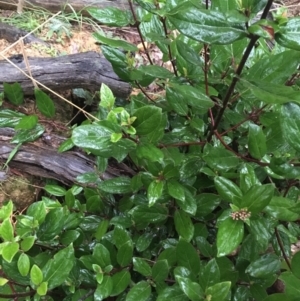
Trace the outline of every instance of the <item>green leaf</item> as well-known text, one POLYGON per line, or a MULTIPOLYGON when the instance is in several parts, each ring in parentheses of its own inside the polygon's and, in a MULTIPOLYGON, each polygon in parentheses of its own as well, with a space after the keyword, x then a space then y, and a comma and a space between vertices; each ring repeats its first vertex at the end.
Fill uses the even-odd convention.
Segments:
POLYGON ((131 241, 128 241, 119 248, 118 247, 117 260, 121 267, 125 267, 129 265, 131 263, 133 255, 133 245, 131 241))
POLYGON ((299 216, 300 215, 292 211, 295 204, 294 202, 284 197, 278 197, 274 196, 271 200, 269 204, 264 208, 264 212, 268 213, 271 216, 278 220, 285 221, 294 221, 298 220, 299 216))
POLYGON ((6 218, 2 223, 0 228, 0 232, 1 236, 4 240, 5 241, 13 241, 14 237, 14 229, 12 225, 12 222, 10 218, 6 218))
POLYGON ((150 245, 152 241, 154 235, 151 232, 149 233, 146 232, 139 236, 139 237, 137 241, 136 242, 135 246, 138 252, 142 252, 146 250, 150 245))
POLYGON ((29 130, 25 129, 23 129, 19 131, 16 132, 12 140, 11 139, 11 143, 18 143, 31 142, 36 140, 44 133, 45 129, 42 125, 38 124, 34 128, 29 130))
POLYGON ((24 238, 23 239, 20 244, 21 249, 25 252, 30 250, 32 246, 33 246, 35 241, 35 237, 33 236, 29 236, 24 238))
POLYGON ((10 217, 12 215, 14 208, 13 208, 14 206, 12 201, 10 200, 7 204, 3 204, 1 208, 0 209, 0 219, 1 221, 5 220, 5 219, 10 217))
POLYGON ((27 254, 23 253, 22 253, 19 258, 17 263, 18 269, 21 275, 23 276, 27 276, 29 272, 30 268, 30 260, 27 254))
POLYGON ((99 266, 103 269, 104 269, 108 266, 111 265, 111 259, 109 250, 103 245, 99 243, 97 243, 93 250, 93 257, 95 261, 95 263, 99 264, 99 266))
POLYGON ((242 193, 239 187, 233 182, 224 177, 219 176, 214 178, 214 180, 215 186, 221 198, 225 201, 235 203, 233 204, 238 205, 242 197, 242 193))
POLYGON ((11 242, 4 246, 4 247, 2 251, 2 255, 3 259, 7 261, 9 263, 13 260, 14 256, 18 253, 19 249, 19 244, 15 242, 11 242))
POLYGON ((159 293, 156 301, 164 301, 168 300, 177 301, 188 301, 189 299, 179 286, 175 285, 164 288, 160 293, 159 293))
POLYGON ((28 129, 28 130, 32 129, 36 126, 38 121, 38 117, 35 115, 30 115, 28 116, 24 116, 15 127, 15 129, 28 129))
POLYGON ((22 104, 24 100, 24 97, 22 89, 20 84, 18 83, 9 84, 7 83, 3 83, 4 93, 5 95, 11 103, 17 106, 22 104))
POLYGON ((168 217, 168 209, 162 205, 156 204, 151 207, 147 205, 139 205, 133 208, 130 212, 131 216, 132 215, 133 219, 136 223, 140 222, 149 223, 159 223, 166 220, 168 217))
POLYGON ((234 220, 230 217, 228 217, 228 218, 221 222, 220 222, 218 231, 217 235, 217 239, 218 257, 227 255, 229 254, 237 248, 242 241, 244 234, 244 225, 242 221, 240 220, 234 220))
POLYGON ((277 43, 284 47, 292 49, 299 51, 300 49, 300 17, 294 17, 289 19, 287 23, 280 27, 280 31, 279 32, 275 34, 275 39, 277 43))
MULTIPOLYGON (((121 48, 126 51, 137 51, 138 49, 135 45, 127 42, 118 38, 110 38, 98 32, 94 33, 93 32, 93 37, 99 42, 106 45, 118 48, 121 48)), ((102 102, 102 96, 101 98, 101 102, 102 102)), ((112 108, 112 106, 109 107, 112 108)), ((99 104, 101 105, 101 103, 99 104)), ((103 86, 103 83, 102 84, 103 86)))
POLYGON ((155 282, 158 283, 165 280, 168 276, 169 270, 168 260, 159 260, 153 265, 152 270, 152 277, 155 282))
POLYGON ((274 185, 272 184, 267 184, 265 185, 255 185, 251 187, 245 195, 244 195, 240 204, 240 208, 246 208, 253 214, 257 213, 263 210, 270 202, 274 194, 274 185))
POLYGON ((137 70, 141 72, 154 78, 157 78, 166 79, 174 77, 174 74, 165 68, 160 66, 154 65, 141 65, 137 70))
POLYGON ((38 266, 34 264, 31 269, 30 274, 30 279, 34 285, 38 286, 38 285, 42 283, 43 279, 43 275, 42 271, 38 266))
POLYGON ((170 179, 172 180, 167 181, 167 187, 169 195, 176 199, 182 201, 180 202, 185 202, 185 190, 183 186, 177 181, 170 179))
POLYGON ((300 138, 299 134, 300 126, 300 106, 294 103, 289 103, 287 104, 286 104, 281 107, 280 118, 281 127, 283 132, 284 138, 286 139, 290 146, 291 146, 298 151, 300 150, 300 138))
POLYGON ((108 86, 103 83, 101 84, 100 93, 100 97, 101 101, 100 102, 100 106, 109 109, 107 110, 111 110, 113 107, 115 102, 115 98, 111 90, 108 86))
POLYGON ((178 244, 176 248, 176 255, 179 267, 180 266, 181 266, 185 267, 193 273, 194 275, 198 275, 198 274, 200 270, 200 259, 198 254, 194 247, 189 243, 184 240, 180 239, 178 244))
POLYGON ((285 293, 277 293, 270 295, 262 301, 283 301, 281 300, 290 301, 297 301, 298 299, 298 295, 297 297, 293 296, 289 296, 285 293))
POLYGON ((281 263, 279 257, 274 254, 265 254, 260 258, 250 263, 246 270, 246 273, 249 273, 252 277, 259 278, 266 278, 273 274, 277 273, 279 271, 281 263))
POLYGON ((194 282, 188 278, 177 276, 176 275, 176 280, 179 285, 181 289, 185 294, 191 301, 198 301, 203 300, 204 294, 204 293, 199 284, 195 282, 194 282))
POLYGON ((246 33, 241 26, 237 26, 233 23, 230 23, 227 16, 219 11, 215 11, 203 9, 199 9, 191 5, 187 5, 186 9, 182 9, 178 12, 169 16, 168 18, 175 28, 179 30, 183 34, 189 37, 198 41, 210 44, 229 44, 246 36, 246 33))
POLYGON ((214 105, 213 101, 199 89, 189 85, 182 85, 174 84, 172 83, 166 90, 166 96, 167 100, 171 106, 175 109, 176 107, 175 102, 179 107, 181 103, 182 104, 185 104, 191 106, 191 107, 196 109, 203 110, 203 112, 205 112, 214 105))
POLYGON ((198 217, 202 217, 207 215, 213 212, 214 209, 220 204, 221 200, 221 199, 218 195, 209 193, 202 193, 204 194, 200 194, 195 197, 197 205, 197 209, 196 216, 198 217))
POLYGON ((64 226, 65 221, 66 217, 66 213, 64 209, 65 208, 54 208, 56 209, 51 209, 49 213, 47 214, 45 219, 43 223, 40 226, 37 232, 37 236, 39 240, 43 241, 47 241, 52 239, 61 232, 64 226))
POLYGON ((152 162, 158 162, 162 161, 164 157, 164 153, 158 148, 153 145, 154 144, 139 144, 136 149, 136 153, 138 158, 148 160, 152 162))
POLYGON ((300 279, 300 252, 298 252, 292 257, 291 264, 292 272, 296 277, 300 279))
POLYGON ((104 300, 110 295, 113 289, 113 282, 111 276, 104 275, 101 284, 98 284, 97 287, 96 292, 95 290, 94 297, 95 301, 99 301, 104 300))
POLYGON ((215 259, 211 259, 205 266, 204 268, 200 270, 200 277, 199 282, 202 288, 205 290, 209 287, 216 284, 220 281, 220 270, 217 263, 215 259))
POLYGON ((184 202, 181 197, 176 199, 176 202, 177 204, 182 210, 191 215, 195 215, 197 209, 197 205, 195 197, 192 194, 188 189, 184 187, 185 193, 185 197, 184 202))
POLYGON ((112 276, 113 288, 111 293, 110 296, 116 296, 122 293, 128 286, 131 280, 131 276, 129 272, 127 270, 123 270, 121 271, 116 273, 112 276))
POLYGON ((190 216, 181 210, 176 210, 174 216, 175 229, 180 236, 189 242, 193 238, 194 234, 194 226, 190 216))
POLYGON ((129 177, 121 176, 115 178, 103 181, 98 185, 99 188, 104 191, 110 193, 118 194, 122 194, 131 192, 131 184, 130 186, 131 181, 129 177))
POLYGON ((36 220, 37 220, 40 225, 43 221, 44 221, 47 214, 47 210, 45 202, 41 201, 33 203, 29 206, 26 212, 27 215, 32 217, 36 220))
POLYGON ((205 292, 206 296, 208 297, 210 301, 222 301, 226 299, 231 287, 231 282, 227 281, 225 282, 218 283, 208 288, 205 292))
POLYGON ((47 282, 42 282, 37 288, 37 292, 39 296, 45 296, 47 292, 48 286, 47 282))
POLYGON ((255 124, 250 124, 249 126, 248 139, 248 143, 249 151, 252 157, 256 159, 260 159, 266 154, 267 150, 266 142, 266 138, 263 132, 261 127, 255 124))
POLYGON ((35 89, 34 91, 36 102, 37 107, 42 114, 47 117, 50 118, 54 117, 55 113, 55 108, 54 104, 52 100, 46 93, 39 89, 35 89))
POLYGON ((160 197, 161 197, 163 190, 165 182, 163 181, 157 180, 153 180, 148 187, 147 191, 147 195, 149 203, 149 206, 153 206, 160 197))
POLYGON ((152 270, 150 266, 144 259, 136 257, 133 257, 133 269, 137 272, 146 277, 151 277, 152 275, 152 270))
POLYGON ((97 8, 90 7, 88 8, 87 9, 88 13, 95 19, 101 23, 107 25, 112 26, 123 27, 129 25, 132 21, 131 13, 129 11, 123 10, 113 7, 109 7, 101 9, 97 8))
POLYGON ((135 111, 133 115, 137 118, 133 124, 133 125, 136 129, 138 135, 149 135, 157 131, 164 131, 164 128, 161 128, 162 112, 161 108, 156 107, 152 106, 143 106, 135 111))
POLYGON ((4 286, 9 280, 5 278, 1 277, 0 278, 0 286, 4 286))
POLYGON ((285 288, 285 294, 288 296, 296 298, 296 300, 292 300, 295 301, 299 298, 300 290, 300 279, 295 276, 292 272, 283 272, 279 277, 280 280, 284 282, 283 283, 285 288))
POLYGON ((233 153, 228 150, 224 149, 224 146, 214 147, 208 144, 206 144, 204 148, 203 154, 203 158, 204 160, 212 169, 220 171, 227 171, 231 169, 236 169, 239 164, 239 158, 233 153))
POLYGON ((45 185, 44 189, 50 194, 54 195, 55 196, 65 196, 66 192, 66 189, 60 186, 56 185, 45 185))
POLYGON ((136 300, 143 301, 147 301, 151 293, 151 288, 149 284, 145 281, 141 281, 137 283, 131 288, 126 297, 126 301, 138 301, 136 300))
POLYGON ((75 230, 67 230, 60 236, 60 240, 63 245, 67 246, 74 242, 79 236, 80 238, 80 232, 75 230))
POLYGON ((51 258, 42 269, 44 276, 44 281, 48 282, 48 289, 51 290, 56 287, 60 286, 67 278, 74 265, 74 250, 72 246, 73 245, 71 245, 66 248, 62 249, 55 254, 52 260, 51 258))

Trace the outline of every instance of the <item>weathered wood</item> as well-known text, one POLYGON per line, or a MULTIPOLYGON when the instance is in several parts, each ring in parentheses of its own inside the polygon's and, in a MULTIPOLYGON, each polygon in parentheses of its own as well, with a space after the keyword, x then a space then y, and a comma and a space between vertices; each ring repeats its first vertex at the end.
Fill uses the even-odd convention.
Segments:
MULTIPOLYGON (((72 9, 73 9, 77 12, 81 12, 84 14, 88 14, 85 10, 86 8, 91 7, 103 8, 108 7, 116 7, 121 9, 128 10, 129 9, 128 0, 25 0, 24 8, 28 8, 39 7, 46 9, 52 12, 57 12, 61 10, 67 12, 73 12, 72 9)), ((0 8, 5 9, 16 10, 17 6, 18 0, 5 0, 0 2, 0 8)))
MULTIPOLYGON (((93 91, 99 90, 102 83, 107 84, 116 96, 127 98, 131 92, 131 88, 129 84, 120 80, 114 72, 110 63, 100 54, 94 51, 86 52, 51 58, 29 58, 29 64, 33 78, 40 82, 49 88, 56 91, 77 88, 82 88, 93 91)), ((3 59, 0 63, 0 90, 3 91, 3 83, 13 83, 17 82, 21 84, 25 95, 33 94, 34 88, 31 80, 23 74, 16 68, 3 59)), ((22 55, 11 59, 20 69, 27 71, 22 55)))
MULTIPOLYGON (((22 172, 35 176, 55 179, 63 183, 68 184, 76 183, 76 177, 84 173, 94 171, 95 160, 92 156, 88 156, 78 151, 70 151, 62 153, 58 153, 56 148, 51 146, 50 139, 56 140, 60 138, 61 142, 66 138, 58 137, 51 134, 46 134, 36 142, 24 144, 9 163, 10 167, 18 169, 22 172)), ((9 142, 14 134, 14 130, 9 128, 0 128, 0 161, 5 162, 16 145, 9 142)), ((111 164, 103 174, 99 177, 99 181, 112 178, 117 176, 124 175, 132 176, 135 173, 123 164, 120 164, 115 166, 111 164)))

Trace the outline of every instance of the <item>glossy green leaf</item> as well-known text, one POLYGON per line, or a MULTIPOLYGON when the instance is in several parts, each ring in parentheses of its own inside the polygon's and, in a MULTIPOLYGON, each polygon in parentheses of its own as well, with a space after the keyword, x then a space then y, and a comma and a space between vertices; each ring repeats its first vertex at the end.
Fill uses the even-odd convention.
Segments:
POLYGON ((71 244, 66 248, 62 249, 55 254, 52 259, 50 259, 42 269, 44 277, 44 281, 48 282, 48 289, 50 290, 62 284, 67 278, 74 265, 74 250, 71 244))
POLYGON ((128 241, 119 248, 118 247, 117 260, 121 267, 125 267, 129 265, 131 263, 133 255, 133 245, 131 241, 128 241))
POLYGON ((149 203, 149 206, 153 206, 156 202, 161 196, 163 191, 164 185, 165 182, 163 181, 155 180, 151 182, 147 190, 147 195, 149 203))
POLYGON ((121 176, 115 178, 103 181, 99 184, 99 188, 104 191, 110 193, 121 194, 131 192, 131 188, 130 183, 131 182, 130 178, 121 176))
POLYGON ((281 127, 285 138, 289 144, 290 145, 294 148, 299 151, 300 149, 300 139, 299 135, 300 125, 300 106, 294 103, 288 103, 281 107, 280 118, 281 127))
POLYGON ((181 289, 190 300, 194 301, 198 301, 203 300, 204 294, 204 293, 199 284, 195 282, 194 282, 188 278, 178 276, 177 275, 176 280, 179 285, 181 289))
POLYGON ((177 301, 186 301, 190 300, 177 284, 172 286, 167 287, 164 289, 159 293, 156 301, 164 301, 168 300, 177 301))
POLYGON ((30 274, 30 279, 34 285, 38 286, 38 285, 42 283, 43 279, 43 275, 42 271, 38 266, 34 264, 31 269, 30 274))
POLYGON ((37 288, 37 294, 40 296, 44 296, 48 293, 47 292, 48 287, 47 282, 42 282, 37 288))
POLYGON ((113 282, 111 276, 104 275, 103 279, 100 285, 99 283, 95 292, 94 291, 94 296, 95 300, 103 300, 109 296, 110 296, 111 293, 113 288, 113 282))
POLYGON ((214 301, 222 301, 226 299, 231 287, 231 282, 227 281, 225 282, 221 282, 214 285, 208 288, 205 292, 206 296, 209 296, 209 300, 214 301))
POLYGON ((266 153, 267 151, 266 138, 263 132, 261 127, 255 124, 250 124, 249 126, 248 139, 248 145, 249 151, 252 157, 257 159, 261 159, 266 153))
POLYGON ((63 187, 56 185, 45 185, 44 189, 49 193, 55 196, 64 196, 66 193, 66 189, 63 187))
POLYGON ((29 272, 30 268, 30 260, 27 254, 23 253, 22 253, 19 258, 17 263, 19 271, 22 276, 27 276, 29 272))
POLYGON ((291 272, 285 271, 287 272, 283 272, 279 277, 279 278, 283 283, 285 287, 285 291, 286 295, 291 297, 298 298, 299 298, 300 288, 300 279, 298 278, 291 272))
POLYGON ((229 254, 235 250, 240 244, 241 243, 244 236, 244 225, 242 221, 240 220, 234 220, 230 217, 228 217, 228 218, 221 222, 220 222, 218 231, 217 236, 217 240, 218 256, 224 256, 229 254))
POLYGON ((176 248, 176 255, 179 267, 180 266, 186 267, 189 270, 195 275, 199 274, 200 268, 200 259, 198 254, 195 248, 189 243, 182 239, 181 239, 178 244, 176 248))
POLYGON ((124 270, 121 271, 116 273, 112 276, 113 288, 111 293, 110 296, 116 296, 123 292, 128 286, 131 280, 131 276, 129 272, 130 271, 124 270))
POLYGON ((100 93, 100 98, 101 100, 99 105, 102 107, 106 108, 109 110, 111 110, 113 107, 115 102, 115 98, 111 90, 108 86, 103 83, 101 84, 100 93))
POLYGON ((264 209, 270 202, 274 194, 274 185, 272 184, 267 184, 265 185, 255 185, 251 187, 245 195, 244 195, 240 204, 240 208, 247 208, 252 214, 257 213, 264 209))
POLYGON ((50 118, 54 117, 55 113, 55 108, 54 104, 52 100, 46 93, 39 89, 35 89, 34 91, 36 102, 37 107, 42 114, 47 117, 50 118))
POLYGON ((222 146, 218 147, 214 147, 208 144, 206 144, 204 148, 203 157, 204 161, 208 164, 208 166, 214 170, 224 171, 228 171, 228 170, 237 168, 237 167, 239 163, 239 158, 233 153, 227 150, 222 146))
POLYGON ((176 29, 177 29, 183 34, 191 38, 205 43, 212 44, 229 44, 233 42, 246 36, 246 32, 243 30, 242 26, 236 26, 236 24, 229 22, 227 16, 221 12, 203 9, 198 9, 194 6, 188 5, 187 8, 169 16, 170 21, 176 29))
POLYGON ((268 213, 268 214, 276 219, 283 221, 294 221, 298 220, 299 216, 300 215, 294 212, 293 211, 293 207, 295 204, 294 202, 284 197, 278 197, 274 196, 271 200, 269 204, 264 208, 264 212, 268 213))
POLYGON ((19 250, 19 244, 15 242, 10 242, 6 245, 5 245, 2 251, 2 255, 3 259, 9 263, 13 260, 14 256, 16 255, 19 250))
POLYGON ((184 188, 185 192, 185 196, 184 201, 181 197, 176 199, 176 202, 179 207, 185 212, 191 215, 195 215, 197 208, 197 206, 196 199, 188 189, 184 188))
POLYGON ((214 180, 215 186, 219 194, 222 199, 228 202, 232 202, 237 205, 239 204, 242 197, 242 193, 239 187, 233 182, 224 177, 219 176, 214 178, 214 180))
POLYGON ((168 277, 169 269, 168 261, 166 260, 159 260, 153 265, 152 270, 152 276, 153 280, 157 283, 163 281, 168 277))
POLYGON ((180 237, 181 237, 188 241, 188 242, 193 238, 194 234, 194 226, 192 221, 189 215, 181 210, 176 210, 174 216, 174 218, 175 228, 180 237))
MULTIPOLYGON (((133 44, 127 42, 118 38, 112 38, 105 36, 102 34, 98 32, 97 32, 93 34, 93 36, 99 43, 114 47, 121 48, 126 51, 137 51, 137 47, 133 44)), ((101 103, 102 101, 102 97, 101 100, 100 104, 102 107, 101 103)), ((113 106, 109 106, 110 108, 113 106)))
POLYGON ((185 190, 183 186, 178 182, 174 180, 169 180, 167 183, 167 187, 169 195, 176 199, 181 201, 184 202, 185 200, 185 190))
POLYGON ((131 288, 126 297, 126 301, 138 301, 136 300, 143 301, 147 301, 151 293, 151 288, 149 284, 145 281, 141 281, 137 283, 131 288))
POLYGON ((168 209, 162 205, 156 204, 150 207, 147 205, 139 205, 134 208, 130 211, 131 216, 132 215, 133 219, 137 224, 137 222, 154 223, 158 223, 163 221, 167 219, 168 215, 168 209))
POLYGON ((300 279, 300 252, 297 252, 297 253, 293 255, 291 262, 292 273, 295 274, 293 275, 300 279))
POLYGON ((35 237, 33 236, 29 236, 27 237, 26 237, 21 241, 20 246, 21 249, 26 252, 26 251, 30 250, 32 246, 33 246, 35 241, 35 237))
POLYGON ((112 26, 116 26, 120 27, 129 25, 132 21, 131 14, 129 11, 119 9, 115 7, 109 7, 101 9, 92 7, 88 7, 90 8, 87 8, 88 13, 95 19, 101 23, 107 25, 112 26))
POLYGON ((13 241, 14 235, 14 230, 11 219, 10 218, 6 218, 2 223, 0 229, 0 234, 4 241, 13 241))
POLYGON ((105 246, 99 243, 94 247, 93 252, 93 257, 96 263, 103 269, 104 269, 111 264, 111 259, 109 251, 105 246))
POLYGON ((137 272, 146 277, 151 277, 152 273, 152 270, 149 264, 144 259, 136 257, 133 257, 133 269, 137 272))
POLYGON ((163 160, 164 156, 163 152, 152 144, 139 144, 136 149, 136 153, 138 158, 148 160, 152 162, 159 162, 163 160))
POLYGON ((198 195, 195 197, 197 205, 197 209, 196 216, 199 217, 205 216, 209 214, 220 204, 221 200, 221 199, 218 195, 209 193, 205 193, 198 195))
POLYGON ((155 65, 148 65, 144 66, 140 66, 137 70, 144 74, 148 75, 154 78, 157 78, 166 79, 174 77, 174 74, 165 68, 155 65))
POLYGON ((279 32, 275 35, 275 39, 277 43, 287 48, 293 49, 299 51, 300 49, 300 17, 295 17, 290 19, 287 23, 282 26, 281 27, 279 32))
POLYGON ((217 263, 215 259, 211 259, 205 266, 204 268, 200 270, 200 277, 199 282, 204 291, 205 290, 209 287, 214 285, 220 282, 220 271, 217 263))
POLYGON ((13 212, 14 208, 13 202, 10 200, 7 204, 3 204, 1 208, 0 209, 0 217, 1 221, 5 220, 5 219, 10 217, 13 212))
POLYGON ((269 276, 278 272, 280 268, 280 258, 274 254, 266 254, 264 255, 258 259, 250 263, 246 270, 246 273, 249 273, 252 277, 261 278, 265 278, 269 276))
POLYGON ((135 246, 138 252, 142 252, 146 250, 150 245, 152 241, 153 237, 153 233, 148 233, 146 232, 139 236, 138 240, 136 242, 135 246))

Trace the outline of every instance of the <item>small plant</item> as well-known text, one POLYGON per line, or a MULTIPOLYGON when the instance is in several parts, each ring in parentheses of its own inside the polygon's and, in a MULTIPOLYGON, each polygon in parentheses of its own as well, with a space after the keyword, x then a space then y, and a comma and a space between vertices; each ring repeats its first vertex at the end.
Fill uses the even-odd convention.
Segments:
MULTIPOLYGON (((139 66, 132 54, 138 51, 136 46, 122 40, 95 33, 103 53, 120 77, 141 90, 140 94, 131 96, 128 101, 116 100, 107 86, 102 85, 97 116, 99 121, 78 126, 72 131, 72 137, 61 146, 61 151, 76 145, 96 157, 95 171, 78 177, 78 181, 84 188, 77 185, 67 189, 57 185, 46 185, 45 190, 50 195, 31 205, 23 214, 15 215, 11 201, 0 209, 1 262, 0 297, 27 301, 32 295, 33 300, 121 300, 131 301, 165 300, 220 301, 295 301, 299 299, 300 275, 300 253, 293 253, 291 245, 297 243, 300 235, 299 220, 299 199, 300 103, 299 84, 300 18, 287 18, 284 13, 276 13, 273 20, 265 20, 272 4, 271 0, 226 1, 216 0, 202 4, 198 1, 147 1, 129 1, 131 11, 123 11, 116 8, 97 9, 89 7, 88 12, 101 23, 121 27, 130 25, 138 31, 148 64, 139 66), (112 160, 127 165, 125 174, 104 180, 102 175, 112 160), (154 45, 161 51, 164 63, 170 62, 171 70, 163 65, 154 65, 152 56, 146 47, 146 42, 154 45), (154 98, 146 90, 150 84, 157 86, 158 96, 154 98), (270 294, 277 282, 283 283, 283 289, 270 294), (253 23, 253 18, 262 10, 261 19, 253 23), (270 49, 266 41, 274 41, 274 47, 270 49)), ((15 102, 20 98, 7 85, 7 93, 15 102)))

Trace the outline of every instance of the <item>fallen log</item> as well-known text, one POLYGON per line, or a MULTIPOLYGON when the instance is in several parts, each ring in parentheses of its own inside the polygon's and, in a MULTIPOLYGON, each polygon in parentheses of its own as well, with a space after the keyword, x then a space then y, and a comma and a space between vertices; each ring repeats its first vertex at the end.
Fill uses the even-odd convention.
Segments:
MULTIPOLYGON (((52 134, 46 134, 37 141, 33 143, 23 144, 16 154, 9 163, 9 167, 17 169, 22 173, 26 173, 35 176, 54 179, 64 184, 69 185, 77 182, 76 177, 84 173, 90 172, 94 172, 95 160, 92 156, 86 155, 79 151, 70 151, 62 153, 58 153, 56 148, 51 146, 50 139, 63 141, 66 139, 52 134)), ((0 161, 5 162, 16 145, 9 142, 13 136, 15 132, 12 128, 0 128, 0 161)), ((110 179, 122 175, 133 176, 135 173, 122 163, 120 164, 111 164, 103 174, 99 176, 99 181, 101 180, 110 179)), ((93 186, 92 184, 87 186, 93 186)))
MULTIPOLYGON (((115 96, 126 98, 131 94, 131 88, 129 84, 121 80, 114 72, 110 63, 100 54, 93 51, 56 57, 46 58, 29 58, 29 64, 33 78, 49 88, 58 91, 63 91, 68 89, 81 88, 92 91, 98 91, 102 83, 110 87, 115 96)), ((25 95, 29 95, 33 94, 34 89, 32 81, 16 68, 3 59, 0 63, 0 90, 3 91, 3 83, 13 83, 17 82, 21 85, 25 95)), ((23 57, 21 55, 12 58, 13 63, 24 71, 28 73, 23 57)))
MULTIPOLYGON (((91 7, 103 8, 110 7, 116 7, 121 9, 128 10, 129 9, 129 5, 127 0, 25 0, 24 7, 26 9, 37 7, 43 8, 52 12, 62 11, 71 13, 73 10, 80 13, 87 14, 85 10, 86 8, 91 7)), ((17 8, 18 0, 5 0, 0 2, 0 8, 3 9, 16 10, 17 8)))

